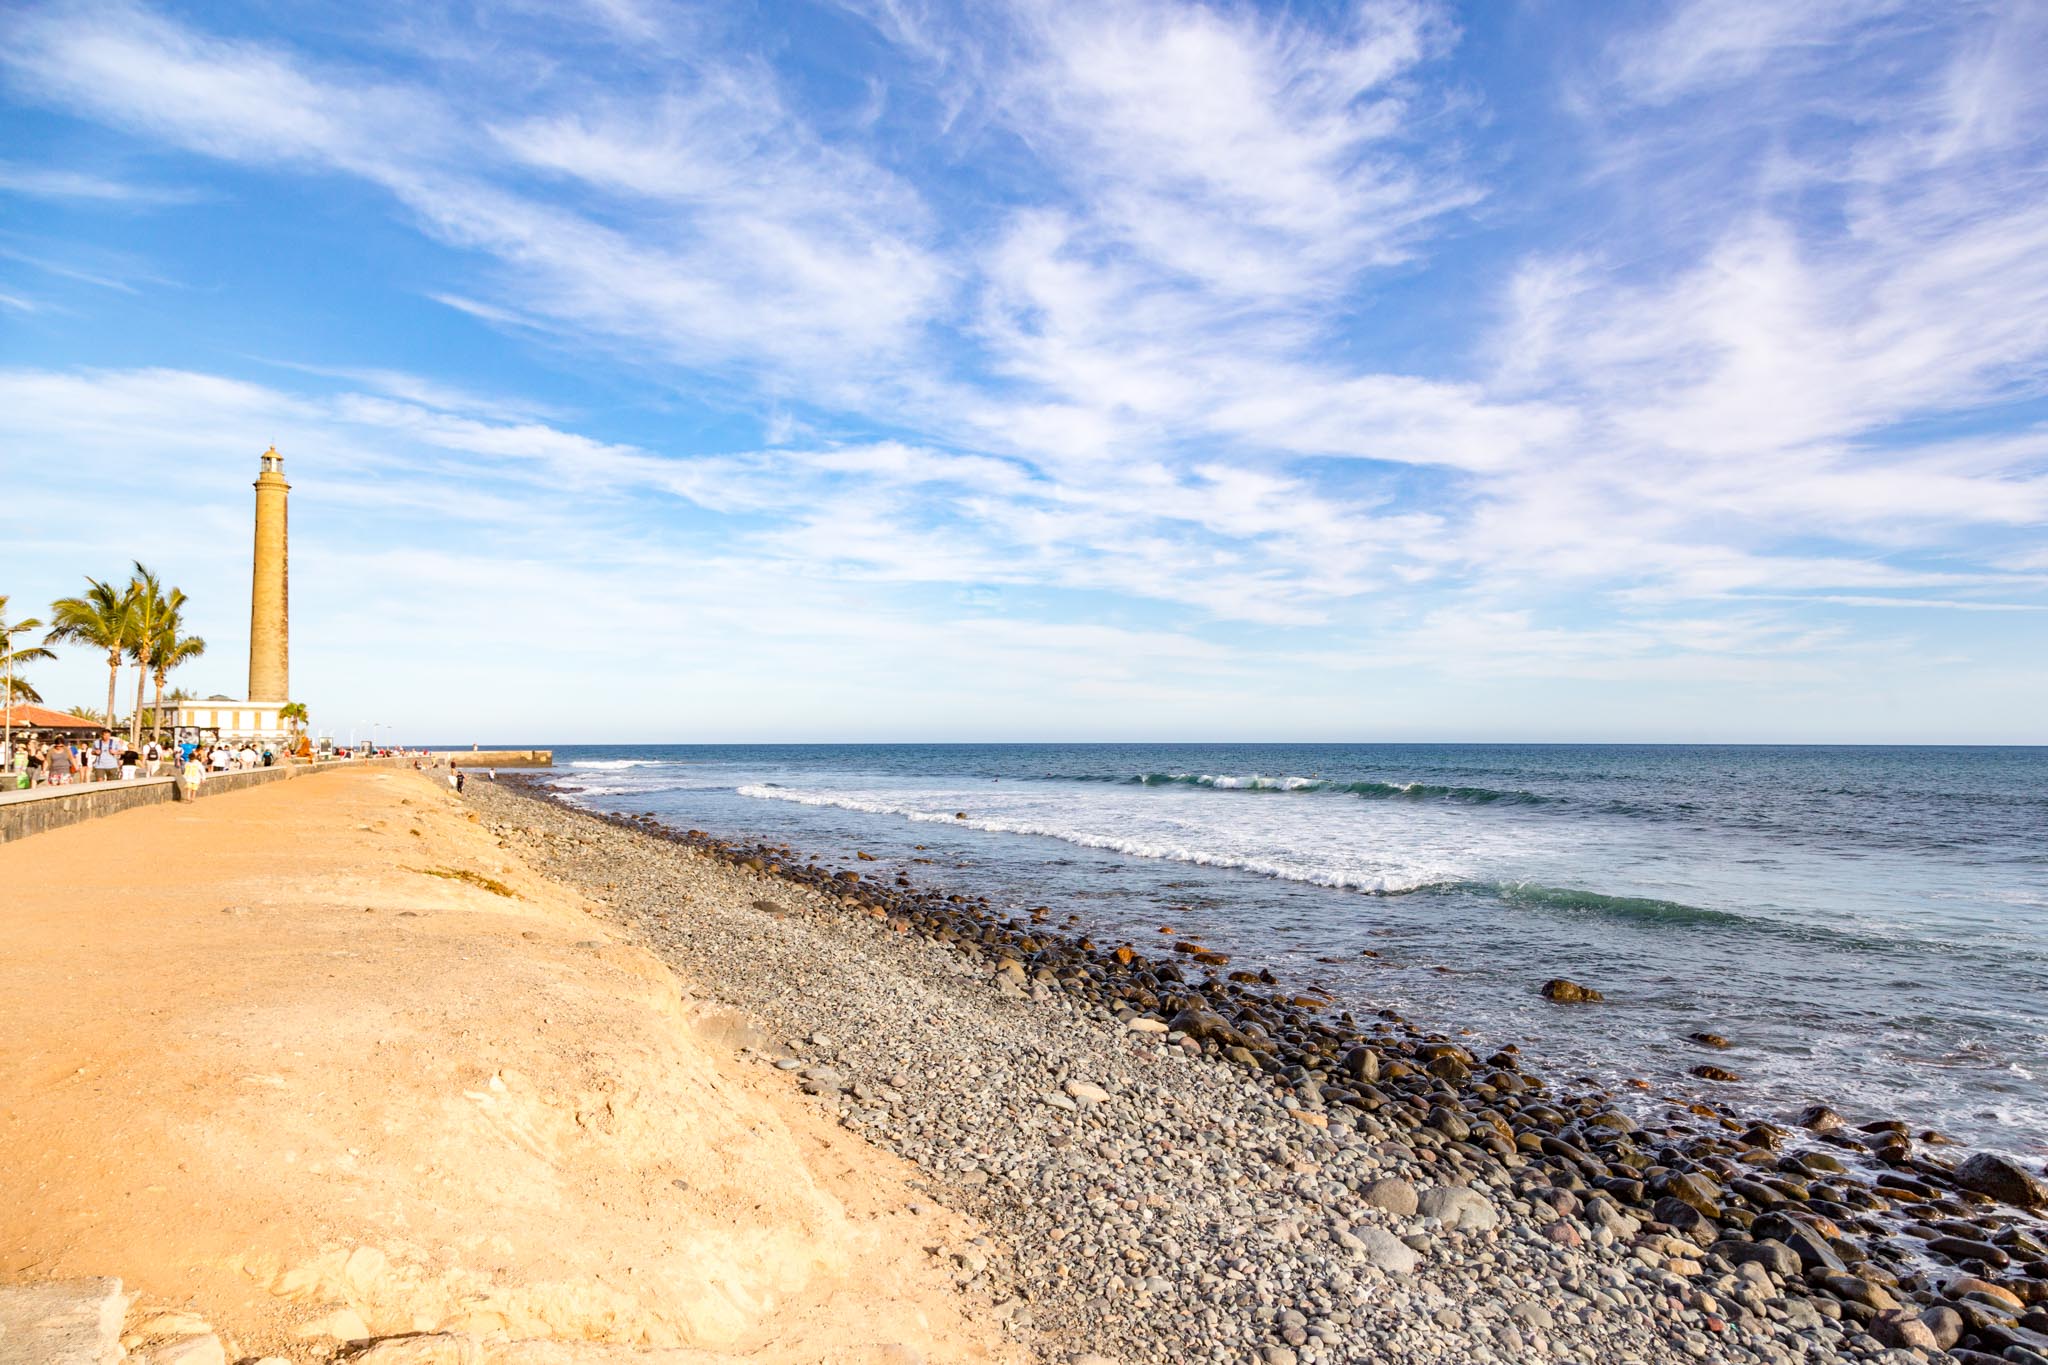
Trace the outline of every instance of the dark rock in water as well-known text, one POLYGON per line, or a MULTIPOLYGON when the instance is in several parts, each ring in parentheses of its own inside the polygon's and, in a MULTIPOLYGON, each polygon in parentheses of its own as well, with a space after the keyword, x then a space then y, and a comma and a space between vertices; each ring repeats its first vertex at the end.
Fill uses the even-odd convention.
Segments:
POLYGON ((1602 1001, 1605 997, 1598 991, 1564 978, 1556 978, 1545 983, 1540 992, 1543 997, 1555 1003, 1581 1003, 1602 1001))
POLYGON ((1956 1168, 1955 1181, 1961 1187, 2017 1207, 2031 1209, 2048 1207, 2048 1185, 2008 1158, 1990 1153, 1980 1153, 1970 1157, 1956 1168))
POLYGON ((2002 1268, 2010 1264, 2010 1257, 2003 1249, 1976 1239, 1945 1235, 1928 1241, 1929 1250, 1952 1261, 1959 1262, 1974 1260, 1993 1268, 2002 1268))
POLYGON ((1703 1046, 1718 1049, 1728 1049, 1732 1044, 1725 1036, 1710 1032, 1693 1032, 1688 1035, 1689 1040, 1703 1046))
POLYGON ((1800 1127, 1816 1132, 1827 1132, 1844 1126, 1844 1120, 1840 1114, 1823 1104, 1813 1104, 1803 1110, 1796 1121, 1800 1127))
POLYGON ((1703 1079, 1727 1083, 1738 1082, 1742 1079, 1738 1074, 1724 1068, 1709 1064, 1702 1064, 1690 1068, 1690 1074, 1703 1079))

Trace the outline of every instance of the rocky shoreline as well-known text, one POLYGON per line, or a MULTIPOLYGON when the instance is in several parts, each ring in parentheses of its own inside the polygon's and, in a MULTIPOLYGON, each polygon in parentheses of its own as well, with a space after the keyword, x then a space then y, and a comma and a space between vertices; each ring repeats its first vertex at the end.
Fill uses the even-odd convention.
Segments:
POLYGON ((543 870, 604 901, 675 968, 765 1027, 753 1050, 836 1111, 844 1126, 918 1163, 937 1191, 993 1228, 988 1246, 949 1249, 962 1281, 989 1291, 1012 1330, 1058 1353, 1137 1361, 1794 1360, 2048 1361, 2048 1193, 2035 1174, 1999 1157, 1949 1160, 1937 1137, 1890 1120, 1852 1128, 1818 1105, 1795 1128, 1748 1120, 1724 1106, 1675 1102, 1645 1126, 1603 1089, 1553 1085, 1530 1071, 1512 1044, 1487 1055, 1386 1012, 1360 1019, 1188 943, 1160 957, 1055 931, 1050 907, 1006 916, 977 898, 915 886, 913 866, 823 867, 790 851, 571 809, 539 788, 474 782, 469 794, 501 838, 543 870))

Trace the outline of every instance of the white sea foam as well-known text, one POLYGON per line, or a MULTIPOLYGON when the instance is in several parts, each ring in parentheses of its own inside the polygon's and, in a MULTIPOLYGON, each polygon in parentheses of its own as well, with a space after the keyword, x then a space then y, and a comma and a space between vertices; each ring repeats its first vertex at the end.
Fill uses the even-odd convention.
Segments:
POLYGON ((568 766, 576 768, 602 769, 609 770, 662 766, 665 761, 649 759, 609 759, 607 760, 574 760, 568 766))
POLYGON ((842 793, 797 790, 750 783, 736 788, 739 796, 898 817, 915 822, 970 828, 986 832, 1053 838, 1074 845, 1146 858, 1241 870, 1280 879, 1379 894, 1400 894, 1443 883, 1448 879, 1437 871, 1402 873, 1376 869, 1315 867, 1279 862, 1247 853, 1191 845, 1162 833, 1149 838, 1109 835, 1040 820, 971 813, 961 820, 954 813, 842 793))

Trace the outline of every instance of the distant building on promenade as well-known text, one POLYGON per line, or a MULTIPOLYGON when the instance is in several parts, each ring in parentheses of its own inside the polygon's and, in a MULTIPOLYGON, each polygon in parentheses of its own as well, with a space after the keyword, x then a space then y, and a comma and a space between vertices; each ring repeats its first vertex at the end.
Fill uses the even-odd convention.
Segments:
POLYGON ((290 730, 278 713, 289 702, 288 485, 282 472, 282 456, 272 447, 263 453, 256 482, 249 654, 246 697, 238 699, 219 696, 166 704, 165 723, 174 728, 180 740, 248 740, 276 742, 288 738, 290 730))

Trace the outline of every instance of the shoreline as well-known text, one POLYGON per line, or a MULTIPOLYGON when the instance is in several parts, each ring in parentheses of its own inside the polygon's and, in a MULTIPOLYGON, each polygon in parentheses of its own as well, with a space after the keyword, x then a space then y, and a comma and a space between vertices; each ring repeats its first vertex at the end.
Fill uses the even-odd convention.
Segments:
MULTIPOLYGON (((1148 1018, 1162 1049, 1264 1092, 1293 1127, 1421 1148, 1422 1163, 1462 1180, 1549 1191, 1546 1236, 1631 1245, 1664 1240, 1650 1258, 1698 1270, 1684 1277, 1687 1296, 1730 1297, 1745 1266, 1767 1264, 1789 1276, 1778 1288, 1849 1328, 1837 1349, 1954 1344, 2032 1349, 2048 1288, 2048 1230, 2039 1218, 1957 1185, 1957 1170, 1895 1123, 1848 1131, 1815 1113, 1816 1132, 1741 1122, 1732 1106, 1689 1102, 1652 1133, 1616 1111, 1611 1091, 1556 1091, 1525 1071, 1512 1045, 1484 1060, 1387 1012, 1358 1021, 1310 995, 1275 998, 1258 979, 1186 950, 1165 960, 1068 938, 1045 925, 1049 911, 1004 920, 974 898, 877 883, 871 876, 804 863, 786 847, 753 845, 578 808, 528 781, 500 786, 576 820, 704 853, 742 875, 800 890, 897 940, 944 945, 1017 998, 1065 999, 1076 1013, 1130 1032, 1130 1018, 1148 1018), (1618 1240, 1609 1223, 1562 1214, 1576 1212, 1609 1210, 1637 1227, 1618 1240), (1869 1161, 1883 1173, 1859 1176, 1840 1157, 1869 1161)), ((1348 1358, 1281 1336, 1273 1345, 1317 1359, 1348 1358)), ((1706 1344, 1719 1354, 1734 1343, 1719 1333, 1706 1344)), ((867 872, 914 873, 880 862, 867 872)))

